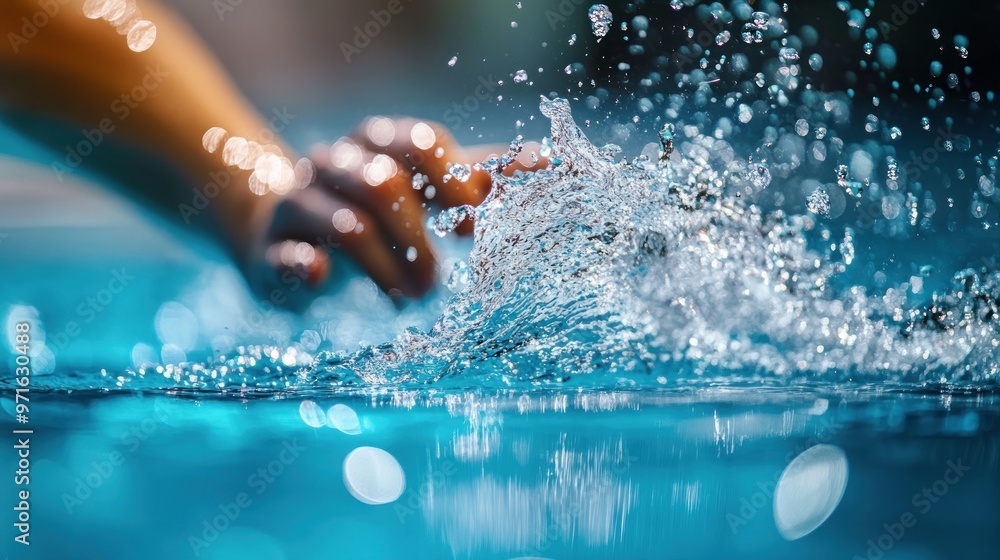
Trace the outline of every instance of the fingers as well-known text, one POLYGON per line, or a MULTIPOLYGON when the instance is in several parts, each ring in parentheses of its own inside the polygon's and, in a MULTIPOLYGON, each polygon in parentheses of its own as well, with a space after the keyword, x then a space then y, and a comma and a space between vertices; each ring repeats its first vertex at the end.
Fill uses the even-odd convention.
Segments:
MULTIPOLYGON (((315 288, 326 282, 335 263, 329 255, 340 251, 354 258, 381 288, 393 296, 421 296, 433 286, 437 262, 424 227, 427 200, 444 207, 481 204, 490 190, 492 179, 488 172, 474 165, 494 154, 506 153, 506 147, 482 146, 466 150, 460 147, 448 131, 439 124, 412 119, 374 117, 364 121, 351 138, 342 138, 328 148, 316 148, 311 158, 316 167, 316 181, 304 189, 292 192, 277 207, 267 241, 266 259, 279 282, 287 285, 293 277, 315 288), (413 177, 416 172, 426 176, 427 187, 413 189, 413 177)), ((530 154, 539 146, 526 144, 518 160, 504 169, 505 174, 544 168, 548 162, 530 154)), ((468 221, 457 228, 458 233, 472 232, 468 221)))
POLYGON ((412 177, 397 161, 385 154, 376 154, 365 150, 349 139, 340 139, 330 149, 329 158, 319 154, 313 157, 317 171, 316 184, 325 188, 332 194, 345 199, 366 210, 380 225, 390 238, 398 242, 404 251, 412 246, 418 255, 431 256, 431 249, 425 234, 423 202, 420 193, 412 189, 412 177))
POLYGON ((444 207, 451 207, 466 204, 477 205, 484 200, 491 186, 491 179, 488 172, 472 167, 481 160, 467 154, 455 141, 452 135, 441 124, 413 119, 391 119, 383 117, 372 117, 363 122, 353 135, 362 146, 371 151, 385 154, 408 166, 408 171, 425 175, 434 189, 434 201, 444 207), (455 169, 458 173, 451 173, 454 164, 466 165, 468 169, 455 169))
POLYGON ((325 193, 320 189, 308 188, 294 193, 283 201, 276 210, 269 238, 271 245, 267 257, 282 282, 286 283, 290 271, 314 286, 322 284, 330 273, 329 252, 343 252, 350 256, 389 294, 416 297, 426 292, 433 284, 435 268, 433 256, 427 248, 423 257, 408 250, 412 245, 405 246, 385 232, 380 222, 363 209, 325 193))

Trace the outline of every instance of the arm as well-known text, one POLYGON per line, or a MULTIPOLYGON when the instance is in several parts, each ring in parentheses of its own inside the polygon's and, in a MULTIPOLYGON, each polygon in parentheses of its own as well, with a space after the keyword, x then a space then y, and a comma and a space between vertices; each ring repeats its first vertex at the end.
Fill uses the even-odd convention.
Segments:
MULTIPOLYGON (((131 51, 124 36, 105 20, 84 17, 84 7, 100 4, 92 0, 53 0, 61 8, 31 37, 0 46, 0 105, 16 121, 30 114, 73 124, 72 135, 57 138, 37 126, 21 126, 29 134, 54 148, 60 156, 89 130, 109 128, 107 145, 124 144, 128 154, 147 154, 170 173, 151 172, 145 163, 137 165, 131 157, 109 156, 104 142, 83 162, 153 202, 176 219, 193 220, 222 238, 252 286, 261 294, 294 291, 304 282, 314 287, 325 280, 335 262, 329 256, 346 255, 354 259, 388 294, 418 296, 432 287, 437 263, 424 229, 428 203, 450 206, 481 203, 492 181, 485 171, 473 171, 469 179, 444 181, 451 163, 476 163, 484 151, 465 152, 442 126, 420 121, 377 118, 366 121, 353 134, 311 154, 316 174, 314 182, 289 189, 261 189, 251 170, 223 156, 224 149, 208 150, 204 144, 205 133, 217 127, 229 135, 272 145, 290 162, 297 161, 291 150, 278 139, 260 137, 269 125, 245 100, 187 25, 153 0, 141 0, 142 18, 157 25, 155 44, 142 52, 131 51), (228 186, 219 189, 206 209, 184 213, 194 205, 192 189, 201 190, 215 177, 229 178, 228 186), (435 189, 415 190, 411 185, 414 173, 424 174, 435 189)), ((8 39, 40 10, 37 0, 1 0, 0 29, 8 39)), ((531 166, 514 164, 508 171, 531 166)))
MULTIPOLYGON (((0 47, 0 103, 23 112, 45 115, 73 124, 77 139, 84 140, 81 130, 112 130, 102 134, 117 143, 127 143, 140 151, 159 155, 185 180, 173 183, 171 191, 150 196, 167 212, 183 219, 180 204, 192 204, 192 186, 201 188, 215 176, 230 176, 232 185, 247 185, 251 171, 225 165, 219 153, 211 154, 202 146, 202 137, 211 127, 223 127, 230 135, 253 139, 269 126, 245 100, 188 27, 173 14, 151 1, 141 2, 142 17, 156 24, 156 42, 145 52, 133 52, 114 26, 103 20, 84 17, 82 0, 50 3, 60 8, 35 35, 22 41, 24 22, 42 9, 36 0, 5 0, 0 12, 0 27, 8 41, 0 47)), ((246 261, 247 240, 264 225, 279 197, 271 193, 255 197, 245 188, 228 187, 221 190, 208 209, 193 219, 202 226, 220 233, 238 260, 246 261)), ((142 189, 143 183, 123 183, 125 188, 142 189)), ((55 146, 61 164, 65 146, 55 146)), ((281 146, 287 156, 293 151, 281 146)))

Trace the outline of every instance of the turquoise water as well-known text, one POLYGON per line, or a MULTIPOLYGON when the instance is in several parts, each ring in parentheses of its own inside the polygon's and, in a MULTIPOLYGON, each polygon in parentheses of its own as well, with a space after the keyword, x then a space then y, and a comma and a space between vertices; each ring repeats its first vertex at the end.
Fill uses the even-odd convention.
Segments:
MULTIPOLYGON (((16 558, 304 558, 725 558, 987 558, 996 547, 1000 508, 1000 432, 996 395, 971 392, 900 391, 871 387, 767 389, 726 387, 651 391, 418 391, 348 397, 321 392, 307 396, 324 409, 343 404, 356 411, 360 433, 306 425, 299 411, 304 395, 246 399, 188 394, 38 396, 31 453, 31 547, 23 550, 7 546, 13 536, 10 525, 4 529, 4 548, 16 558), (793 458, 816 446, 835 446, 846 458, 846 488, 827 520, 807 536, 789 541, 777 530, 774 486, 793 458), (349 452, 364 445, 384 449, 396 458, 405 476, 405 491, 390 505, 365 505, 346 490, 344 461, 349 452), (903 530, 894 526, 908 513, 916 524, 903 530), (867 551, 878 540, 888 552, 867 551)), ((803 487, 781 514, 786 531, 811 524, 803 503, 831 489, 837 480, 819 477, 803 487)), ((13 460, 5 453, 4 470, 13 470, 13 460)))
MULTIPOLYGON (((493 193, 481 207, 455 209, 428 224, 441 238, 441 285, 425 300, 396 307, 369 280, 348 274, 303 310, 294 313, 252 301, 237 273, 216 250, 114 198, 81 198, 43 170, 3 160, 5 208, 0 253, 16 273, 1 278, 4 367, 16 372, 18 324, 30 324, 30 401, 18 403, 14 374, 0 381, 3 428, 3 554, 16 558, 457 558, 515 559, 624 558, 991 558, 1000 542, 999 274, 997 268, 996 112, 992 94, 966 65, 968 38, 915 17, 909 28, 941 44, 911 77, 892 74, 905 48, 880 36, 877 16, 841 3, 830 6, 848 32, 838 44, 802 20, 795 7, 674 1, 661 8, 685 22, 686 48, 656 58, 655 34, 673 29, 673 20, 640 3, 596 11, 602 42, 589 45, 612 69, 587 69, 567 46, 553 69, 573 82, 567 91, 541 97, 523 79, 507 80, 488 124, 550 125, 541 154, 553 163, 543 172, 504 178, 498 171, 523 147, 515 138, 507 154, 483 163, 496 177, 493 193), (820 69, 843 68, 838 51, 857 49, 840 89, 820 69), (465 214, 475 217, 475 242, 456 239, 448 232, 465 214), (625 94, 596 80, 617 67, 625 94)), ((43 164, 47 159, 4 128, 0 148, 43 164)), ((560 45, 594 42, 586 9, 561 15, 579 19, 579 36, 558 37, 560 45)), ((987 49, 972 40, 973 59, 987 49)))

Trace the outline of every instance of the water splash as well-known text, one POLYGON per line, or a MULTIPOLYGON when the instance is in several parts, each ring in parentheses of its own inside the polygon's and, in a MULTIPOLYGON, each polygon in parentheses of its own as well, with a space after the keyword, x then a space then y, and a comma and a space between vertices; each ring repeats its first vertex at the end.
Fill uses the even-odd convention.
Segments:
MULTIPOLYGON (((667 165, 615 162, 615 147, 595 148, 572 120, 568 101, 542 99, 541 112, 551 120, 551 164, 547 170, 505 178, 494 165, 494 190, 476 211, 475 243, 468 262, 468 284, 452 300, 430 333, 411 331, 398 340, 351 355, 324 355, 309 376, 322 383, 351 384, 429 383, 452 376, 483 377, 507 383, 567 379, 599 371, 625 381, 664 376, 747 374, 774 378, 805 377, 828 379, 863 376, 900 380, 991 379, 997 376, 995 341, 1000 276, 981 278, 970 270, 957 275, 954 291, 936 296, 930 308, 906 309, 899 289, 869 295, 859 285, 840 292, 830 286, 854 251, 847 240, 841 245, 842 261, 810 250, 805 237, 818 226, 809 216, 768 215, 723 193, 728 183, 736 179, 684 143, 667 165)), ((711 155, 713 138, 697 138, 711 155)))

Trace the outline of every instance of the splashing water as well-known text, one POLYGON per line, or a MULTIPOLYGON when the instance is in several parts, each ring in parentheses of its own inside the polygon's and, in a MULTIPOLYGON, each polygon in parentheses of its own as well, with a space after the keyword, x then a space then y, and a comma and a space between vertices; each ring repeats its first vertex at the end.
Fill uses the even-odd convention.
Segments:
MULTIPOLYGON (((349 356, 326 355, 312 373, 319 382, 341 384, 427 383, 444 377, 478 375, 503 381, 556 380, 602 371, 637 381, 649 374, 684 374, 791 376, 876 376, 882 379, 989 379, 997 377, 996 351, 990 341, 997 336, 998 275, 981 279, 970 270, 957 274, 955 291, 936 297, 930 309, 903 309, 901 293, 894 289, 872 296, 857 286, 838 294, 830 282, 844 265, 808 249, 805 234, 817 225, 807 216, 769 215, 722 194, 729 177, 710 161, 674 156, 667 165, 615 162, 612 148, 594 148, 572 120, 568 101, 542 99, 541 110, 552 122, 551 166, 544 171, 507 178, 494 169, 495 190, 475 212, 475 244, 468 262, 469 279, 428 334, 412 331, 399 340, 349 356)), ((704 135, 695 141, 711 154, 714 140, 704 135)), ((847 240, 841 248, 846 263, 853 250, 847 240)))

